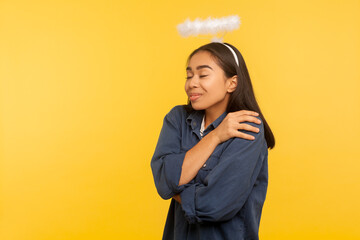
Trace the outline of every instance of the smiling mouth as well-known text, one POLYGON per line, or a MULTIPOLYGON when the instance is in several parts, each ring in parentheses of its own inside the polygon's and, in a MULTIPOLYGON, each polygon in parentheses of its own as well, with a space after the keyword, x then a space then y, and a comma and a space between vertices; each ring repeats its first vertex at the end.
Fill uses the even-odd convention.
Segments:
POLYGON ((201 97, 201 94, 193 94, 195 95, 190 95, 189 99, 192 101, 194 101, 201 97))

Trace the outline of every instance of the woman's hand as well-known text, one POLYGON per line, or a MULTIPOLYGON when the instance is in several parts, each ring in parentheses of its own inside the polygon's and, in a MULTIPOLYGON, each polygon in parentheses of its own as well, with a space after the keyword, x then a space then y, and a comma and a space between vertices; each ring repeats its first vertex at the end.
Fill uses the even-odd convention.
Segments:
POLYGON ((173 196, 174 199, 181 204, 181 201, 180 194, 177 194, 173 196))
POLYGON ((217 128, 212 131, 215 136, 217 137, 220 143, 226 141, 231 138, 236 137, 244 138, 245 139, 254 140, 254 136, 238 131, 240 129, 246 130, 248 131, 259 132, 259 129, 248 124, 242 124, 241 122, 247 121, 252 122, 259 124, 262 122, 254 116, 260 116, 257 112, 245 110, 239 110, 241 111, 231 112, 227 114, 227 115, 220 124, 217 128))

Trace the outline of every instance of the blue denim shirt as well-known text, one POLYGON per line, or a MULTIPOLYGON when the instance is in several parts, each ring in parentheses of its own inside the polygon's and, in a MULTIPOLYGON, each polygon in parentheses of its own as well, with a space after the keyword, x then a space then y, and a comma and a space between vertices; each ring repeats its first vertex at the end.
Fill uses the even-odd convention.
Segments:
MULTIPOLYGON (((159 195, 164 199, 169 199, 180 193, 181 204, 172 199, 170 205, 163 233, 163 239, 193 240, 198 239, 210 240, 222 239, 242 239, 246 240, 259 239, 258 234, 262 209, 266 195, 268 183, 268 149, 264 134, 264 127, 260 116, 261 124, 244 122, 260 129, 258 133, 240 130, 255 137, 255 141, 236 137, 228 140, 218 145, 194 178, 189 183, 178 186, 185 153, 201 140, 200 130, 202 119, 204 115, 204 110, 196 110, 189 113, 185 110, 185 105, 177 105, 170 110, 163 119, 163 124, 151 163, 151 167, 156 188, 159 195)), ((226 116, 226 111, 204 130, 204 136, 217 127, 226 116)))

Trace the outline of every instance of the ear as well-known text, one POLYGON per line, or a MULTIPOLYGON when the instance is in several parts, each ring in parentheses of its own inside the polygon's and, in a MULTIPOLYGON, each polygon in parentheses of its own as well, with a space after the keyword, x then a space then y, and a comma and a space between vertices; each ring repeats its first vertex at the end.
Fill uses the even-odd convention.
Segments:
POLYGON ((234 75, 234 76, 230 78, 227 80, 228 84, 227 92, 231 93, 231 92, 235 91, 235 90, 237 86, 237 75, 234 75))

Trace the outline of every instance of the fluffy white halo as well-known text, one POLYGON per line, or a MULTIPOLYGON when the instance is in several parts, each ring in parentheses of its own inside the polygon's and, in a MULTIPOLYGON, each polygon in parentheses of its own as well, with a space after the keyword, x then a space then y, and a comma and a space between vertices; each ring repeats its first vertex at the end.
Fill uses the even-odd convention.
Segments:
MULTIPOLYGON (((219 18, 213 18, 209 17, 204 20, 199 19, 201 18, 197 18, 193 21, 190 21, 190 18, 186 19, 183 23, 177 25, 177 29, 179 33, 182 37, 187 37, 192 35, 196 36, 200 34, 210 34, 214 35, 220 32, 225 32, 232 31, 238 28, 240 24, 240 20, 239 16, 235 15, 231 15, 231 16, 219 18)), ((222 41, 222 39, 214 38, 213 37, 213 41, 222 41)))

